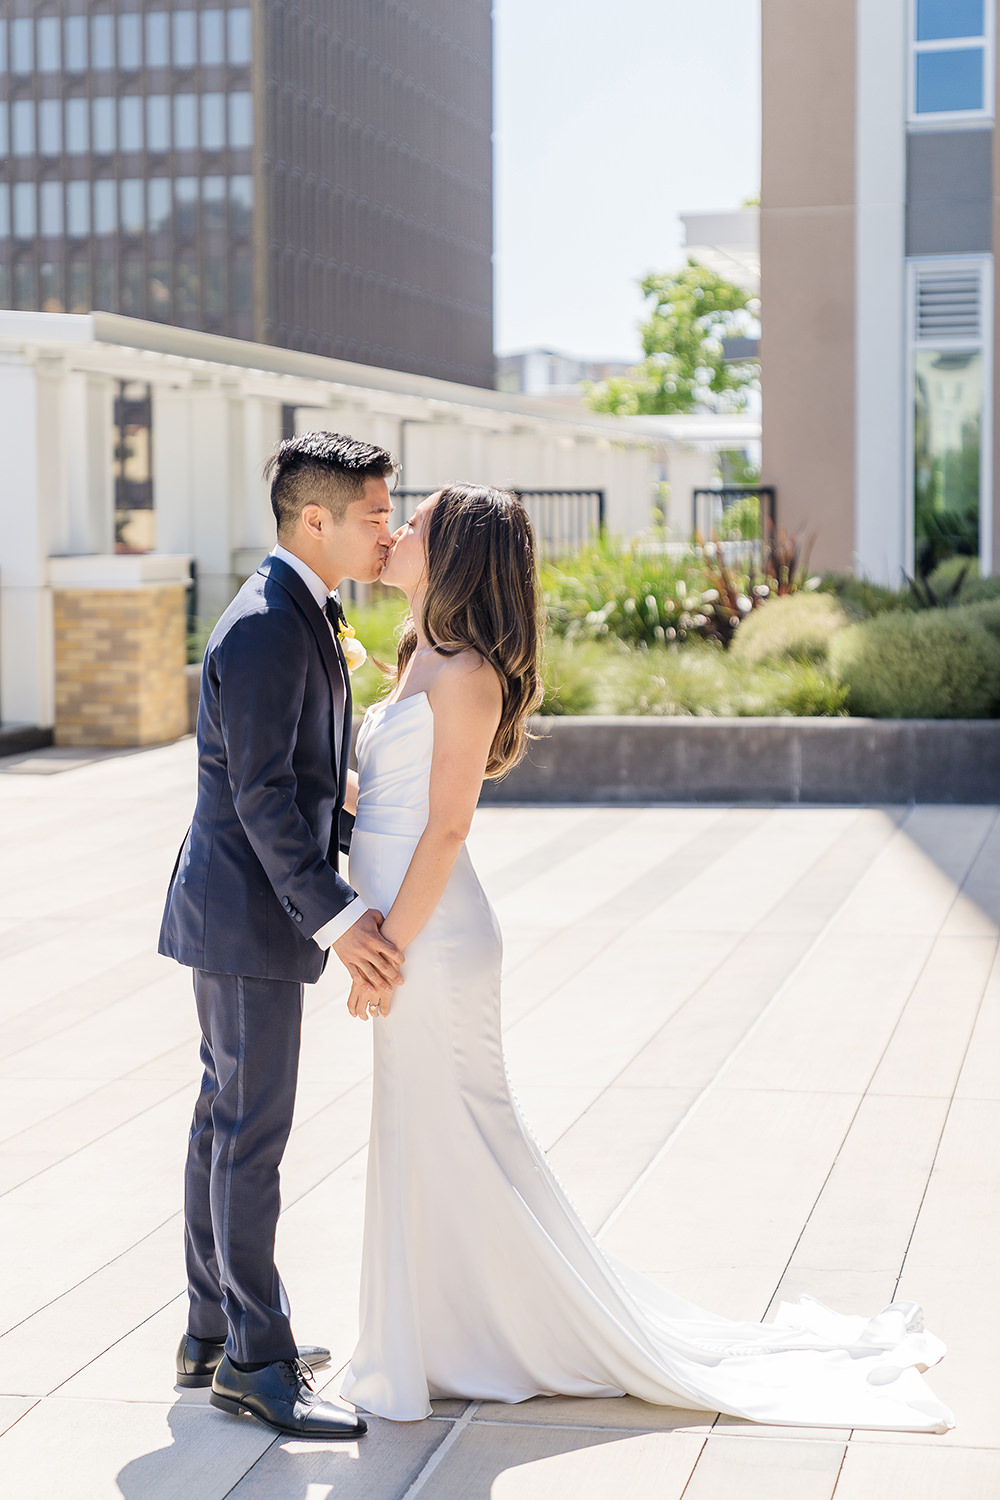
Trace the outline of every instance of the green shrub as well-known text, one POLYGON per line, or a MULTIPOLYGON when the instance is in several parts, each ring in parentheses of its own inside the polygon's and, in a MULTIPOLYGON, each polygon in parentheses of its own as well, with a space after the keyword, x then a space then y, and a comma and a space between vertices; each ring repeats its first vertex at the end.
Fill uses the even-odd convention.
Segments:
POLYGON ((739 627, 732 650, 737 658, 749 664, 788 659, 817 663, 826 662, 830 640, 835 632, 849 623, 849 617, 838 599, 828 593, 797 592, 789 595, 772 597, 745 619, 739 627))
POLYGON ((749 666, 715 645, 698 643, 678 648, 658 648, 629 655, 607 681, 605 692, 609 712, 628 715, 673 716, 824 716, 843 715, 846 689, 809 662, 787 661, 778 666, 749 666))
POLYGON ((847 701, 851 714, 884 718, 982 718, 994 716, 1000 706, 1000 636, 993 635, 971 609, 890 613, 843 629, 834 636, 830 649, 831 668, 848 689, 847 701))
POLYGON ((981 576, 977 560, 955 556, 944 561, 933 571, 928 580, 931 589, 939 598, 946 596, 964 570, 965 576, 956 603, 961 606, 974 604, 1000 599, 1000 575, 981 576))
POLYGON ((864 618, 874 617, 887 612, 913 609, 914 604, 909 588, 895 589, 849 573, 823 575, 818 591, 835 595, 849 613, 864 618))
POLYGON ((572 643, 550 636, 544 643, 542 666, 543 698, 539 713, 552 716, 566 716, 583 715, 594 712, 598 694, 604 673, 608 668, 613 655, 612 650, 587 642, 572 643))
POLYGON ((389 666, 395 665, 397 632, 407 614, 407 604, 402 595, 388 594, 369 605, 355 605, 345 600, 345 614, 368 653, 368 661, 351 676, 352 694, 356 711, 360 714, 387 691, 387 678, 376 664, 375 658, 389 666))
POLYGON ((540 569, 540 583, 550 632, 567 637, 581 636, 596 640, 614 637, 633 645, 652 645, 682 638, 695 629, 705 585, 693 558, 675 560, 662 551, 642 552, 602 541, 565 560, 548 562, 540 569))

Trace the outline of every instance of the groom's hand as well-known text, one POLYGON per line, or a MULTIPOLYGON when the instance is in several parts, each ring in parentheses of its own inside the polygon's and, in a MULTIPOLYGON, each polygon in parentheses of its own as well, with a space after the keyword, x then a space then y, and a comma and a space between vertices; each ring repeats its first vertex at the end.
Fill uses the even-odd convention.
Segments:
POLYGON ((368 983, 380 995, 391 995, 393 989, 404 982, 399 971, 404 959, 403 953, 388 939, 383 937, 380 929, 384 919, 381 913, 368 909, 332 946, 338 957, 348 970, 368 983))

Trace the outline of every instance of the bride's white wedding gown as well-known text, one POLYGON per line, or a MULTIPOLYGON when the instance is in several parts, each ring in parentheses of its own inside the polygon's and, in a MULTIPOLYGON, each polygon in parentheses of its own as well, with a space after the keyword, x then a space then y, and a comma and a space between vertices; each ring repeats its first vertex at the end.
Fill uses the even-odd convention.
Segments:
MULTIPOLYGON (((809 1298, 782 1306, 775 1324, 731 1322, 686 1302, 635 1272, 599 1247, 573 1211, 511 1098, 500 1042, 500 928, 463 847, 437 910, 406 953, 405 978, 388 1017, 374 1023, 374 1086, 361 1287, 361 1332, 341 1392, 366 1411, 403 1422, 428 1416, 430 1398, 459 1397, 515 1402, 540 1394, 606 1397, 629 1393, 649 1402, 721 1412, 770 1423, 943 1432, 953 1419, 919 1374, 945 1353, 913 1303, 894 1304, 871 1319, 837 1314, 809 1298)), ((359 734, 360 799, 350 858, 351 882, 372 907, 389 911, 427 818, 434 715, 423 692, 370 709, 359 734)))

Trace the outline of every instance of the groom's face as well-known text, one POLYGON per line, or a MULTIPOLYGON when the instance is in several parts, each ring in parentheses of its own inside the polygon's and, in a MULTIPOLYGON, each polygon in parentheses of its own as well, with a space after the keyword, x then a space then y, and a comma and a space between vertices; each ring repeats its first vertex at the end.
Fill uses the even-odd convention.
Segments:
POLYGON ((360 497, 348 506, 342 520, 334 523, 328 534, 328 546, 332 571, 343 577, 366 583, 374 582, 379 578, 391 548, 389 522, 393 508, 387 482, 384 478, 369 478, 360 497))

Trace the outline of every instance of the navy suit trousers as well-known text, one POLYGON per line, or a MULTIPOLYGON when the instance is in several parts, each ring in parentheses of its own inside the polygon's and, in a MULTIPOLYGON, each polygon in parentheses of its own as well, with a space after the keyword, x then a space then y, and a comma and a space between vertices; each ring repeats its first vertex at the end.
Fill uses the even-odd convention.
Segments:
POLYGON ((227 1354, 241 1363, 269 1362, 296 1357, 287 1299, 274 1263, 275 1232, 280 1208, 279 1167, 292 1123, 301 1035, 303 984, 194 970, 194 987, 202 1035, 203 1082, 193 1117, 185 1175, 185 1244, 190 1297, 189 1332, 200 1339, 226 1339, 227 1354))

